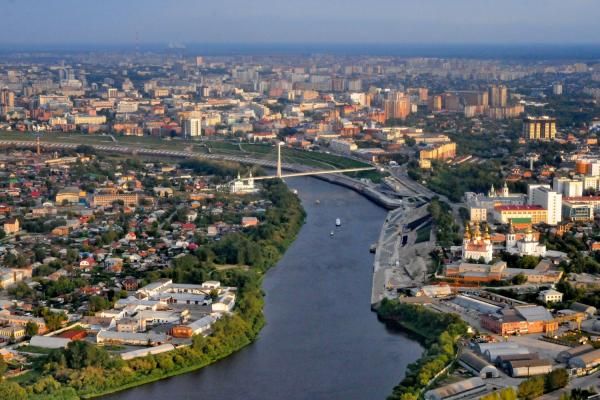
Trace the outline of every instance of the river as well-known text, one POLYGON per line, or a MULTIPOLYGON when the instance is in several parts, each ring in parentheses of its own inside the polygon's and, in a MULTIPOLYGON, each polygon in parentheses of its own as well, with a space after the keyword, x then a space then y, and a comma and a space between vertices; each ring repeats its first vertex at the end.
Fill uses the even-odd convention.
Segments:
POLYGON ((178 376, 105 397, 105 399, 134 400, 216 399, 241 400, 322 400, 384 399, 404 375, 406 365, 418 358, 423 350, 418 343, 385 327, 370 309, 370 303, 373 257, 368 247, 377 240, 386 212, 363 197, 348 189, 312 178, 289 178, 288 185, 298 190, 307 214, 307 219, 296 240, 276 267, 269 271, 264 280, 266 325, 257 341, 227 358, 196 372, 178 376), (337 216, 342 220, 342 227, 334 227, 337 216), (330 237, 332 229, 336 235, 330 237))

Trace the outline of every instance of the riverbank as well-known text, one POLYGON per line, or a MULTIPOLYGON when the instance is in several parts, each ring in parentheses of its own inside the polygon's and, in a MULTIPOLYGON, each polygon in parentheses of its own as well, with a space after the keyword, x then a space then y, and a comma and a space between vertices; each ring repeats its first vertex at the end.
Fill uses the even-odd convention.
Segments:
POLYGON ((369 246, 376 241, 386 214, 384 210, 354 191, 312 177, 286 178, 286 184, 297 191, 307 215, 306 221, 297 237, 277 265, 265 274, 262 287, 265 293, 264 315, 267 321, 257 341, 207 368, 101 398, 108 400, 188 400, 191 393, 202 393, 202 397, 222 397, 250 400, 306 400, 343 400, 384 399, 405 373, 407 364, 419 358, 422 352, 420 344, 406 335, 385 327, 367 305, 370 299, 373 254, 369 252, 369 246), (335 220, 338 216, 342 222, 342 227, 335 227, 335 220))
POLYGON ((218 280, 227 286, 238 287, 238 294, 234 313, 215 322, 212 327, 212 333, 208 337, 194 336, 192 344, 169 352, 137 358, 127 361, 122 361, 118 355, 112 356, 104 349, 87 342, 73 342, 65 349, 51 351, 46 360, 37 364, 31 382, 21 380, 26 386, 19 390, 26 390, 27 396, 14 399, 29 398, 51 399, 55 396, 62 399, 77 398, 93 398, 129 389, 174 376, 197 370, 223 359, 254 342, 265 324, 263 311, 264 295, 261 286, 265 272, 277 264, 289 246, 293 243, 305 220, 306 215, 298 198, 281 181, 275 180, 264 184, 263 191, 265 198, 272 204, 260 226, 241 233, 232 233, 214 246, 222 246, 223 241, 229 246, 224 249, 220 247, 211 248, 216 257, 220 252, 237 248, 236 243, 248 252, 253 251, 251 260, 252 268, 229 269, 221 270, 215 268, 211 261, 203 260, 200 254, 190 254, 173 261, 169 268, 160 271, 161 277, 168 278, 178 277, 181 282, 186 283, 209 277, 218 280))
POLYGON ((407 304, 394 300, 383 299, 377 309, 378 318, 388 326, 392 328, 408 332, 420 340, 425 346, 426 350, 418 360, 408 366, 406 376, 393 390, 388 400, 401 400, 416 399, 420 397, 431 382, 438 378, 455 359, 458 349, 457 343, 461 337, 467 333, 467 325, 456 314, 444 314, 435 312, 420 305, 407 304))

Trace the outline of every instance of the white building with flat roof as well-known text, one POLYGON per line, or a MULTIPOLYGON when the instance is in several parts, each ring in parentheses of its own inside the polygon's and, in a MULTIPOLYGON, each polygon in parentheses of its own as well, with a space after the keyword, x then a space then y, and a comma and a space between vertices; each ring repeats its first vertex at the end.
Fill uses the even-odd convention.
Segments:
POLYGON ((184 123, 184 133, 185 137, 197 137, 201 136, 202 131, 201 126, 201 119, 197 118, 189 118, 191 119, 186 119, 184 123))
POLYGON ((549 225, 556 225, 562 221, 562 194, 552 190, 547 186, 539 186, 541 187, 536 187, 531 190, 528 189, 530 196, 529 200, 531 205, 539 205, 547 210, 547 219, 546 223, 549 225))

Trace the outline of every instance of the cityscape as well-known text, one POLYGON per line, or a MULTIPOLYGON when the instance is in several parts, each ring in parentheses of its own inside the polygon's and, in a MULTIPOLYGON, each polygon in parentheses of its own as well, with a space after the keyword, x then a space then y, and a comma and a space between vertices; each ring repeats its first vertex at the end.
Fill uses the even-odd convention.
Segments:
POLYGON ((121 6, 110 0, 102 7, 57 0, 56 5, 0 1, 8 36, 0 39, 0 399, 195 399, 220 396, 232 399, 579 400, 600 397, 600 41, 593 16, 600 8, 593 2, 548 0, 541 9, 537 0, 507 1, 506 7, 460 0, 451 6, 432 0, 419 5, 384 0, 377 11, 351 0, 344 7, 307 0, 301 10, 269 0, 258 0, 265 14, 239 1, 200 5, 186 0, 179 6, 134 0, 121 6), (540 18, 525 29, 520 14, 538 10, 540 18), (31 29, 16 33, 27 14, 31 29))

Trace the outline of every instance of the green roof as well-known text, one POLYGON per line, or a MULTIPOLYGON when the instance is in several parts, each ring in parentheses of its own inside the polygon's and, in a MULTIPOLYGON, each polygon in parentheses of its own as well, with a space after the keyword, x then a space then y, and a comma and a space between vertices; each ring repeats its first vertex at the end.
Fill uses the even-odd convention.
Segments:
POLYGON ((513 223, 531 223, 531 218, 523 217, 519 218, 511 218, 510 222, 511 221, 513 223))

